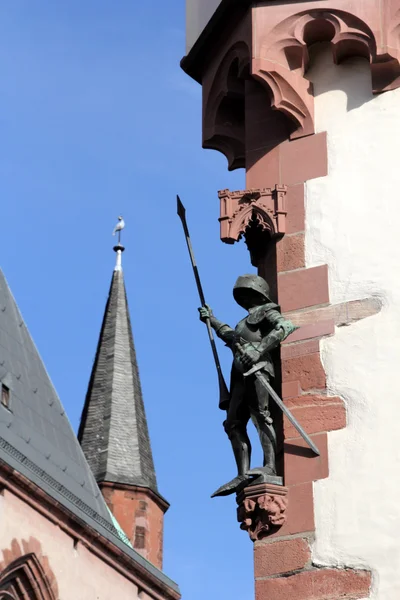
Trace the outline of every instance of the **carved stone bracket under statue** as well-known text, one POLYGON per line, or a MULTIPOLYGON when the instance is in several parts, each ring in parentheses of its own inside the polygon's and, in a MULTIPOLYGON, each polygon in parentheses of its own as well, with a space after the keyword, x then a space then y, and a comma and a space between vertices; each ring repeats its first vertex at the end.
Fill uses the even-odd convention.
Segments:
POLYGON ((221 215, 219 219, 221 226, 221 238, 223 242, 230 244, 238 241, 254 221, 263 230, 268 232, 271 237, 284 236, 286 229, 286 217, 287 213, 285 200, 287 187, 276 185, 274 189, 269 188, 232 191, 226 189, 219 192, 221 215))
POLYGON ((237 504, 238 502, 237 516, 241 529, 248 531, 251 541, 258 541, 276 532, 286 521, 286 512, 288 504, 287 493, 288 495, 288 488, 281 486, 265 483, 257 485, 249 486, 237 495, 237 504))

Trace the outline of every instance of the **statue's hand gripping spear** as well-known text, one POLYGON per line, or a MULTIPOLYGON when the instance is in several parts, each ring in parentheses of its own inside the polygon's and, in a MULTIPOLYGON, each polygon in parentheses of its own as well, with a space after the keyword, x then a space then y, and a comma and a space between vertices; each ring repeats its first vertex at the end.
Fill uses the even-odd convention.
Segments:
MULTIPOLYGON (((177 213, 181 220, 184 231, 193 271, 202 307, 208 308, 207 307, 201 282, 193 251, 189 232, 186 220, 186 211, 178 195, 177 197, 177 213)), ((213 332, 209 318, 206 318, 205 321, 216 368, 219 382, 219 392, 220 396, 219 401, 219 407, 223 410, 227 410, 229 403, 229 392, 224 379, 214 338, 213 332)))

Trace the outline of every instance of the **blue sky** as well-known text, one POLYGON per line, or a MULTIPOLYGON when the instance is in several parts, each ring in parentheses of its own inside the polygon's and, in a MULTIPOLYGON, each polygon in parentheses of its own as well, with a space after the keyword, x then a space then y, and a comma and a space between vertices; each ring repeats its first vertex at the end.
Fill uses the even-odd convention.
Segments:
MULTIPOLYGON (((185 48, 184 0, 136 2, 132 0, 4 0, 0 5, 0 194, 2 204, 1 265, 75 429, 77 430, 115 259, 111 232, 120 212, 126 219, 124 270, 160 491, 172 503, 165 522, 165 572, 179 583, 185 599, 226 598, 253 598, 252 546, 237 524, 234 497, 210 500, 210 493, 235 474, 234 460, 222 426, 224 415, 218 408, 217 382, 204 326, 197 320, 198 301, 174 198, 178 191, 187 208, 192 237, 207 296, 217 315, 233 325, 243 314, 230 293, 236 276, 252 270, 245 245, 225 246, 219 241, 219 211, 217 190, 244 188, 244 172, 228 173, 224 156, 201 149, 201 89, 180 70, 179 63, 185 48)), ((229 376, 230 351, 219 345, 225 373, 229 376)))

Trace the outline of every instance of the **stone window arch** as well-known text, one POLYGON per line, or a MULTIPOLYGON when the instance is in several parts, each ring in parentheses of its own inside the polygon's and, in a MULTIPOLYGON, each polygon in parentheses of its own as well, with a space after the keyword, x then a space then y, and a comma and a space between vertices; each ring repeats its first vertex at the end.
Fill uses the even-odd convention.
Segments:
POLYGON ((52 586, 40 562, 35 554, 31 553, 20 557, 9 564, 0 574, 0 600, 57 600, 52 590, 52 586))

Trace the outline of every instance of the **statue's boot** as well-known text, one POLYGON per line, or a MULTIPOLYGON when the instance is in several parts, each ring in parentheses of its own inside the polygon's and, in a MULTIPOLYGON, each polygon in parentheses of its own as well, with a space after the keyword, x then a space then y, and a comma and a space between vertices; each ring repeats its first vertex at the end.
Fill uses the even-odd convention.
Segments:
POLYGON ((250 477, 258 476, 263 474, 266 475, 272 476, 276 476, 276 474, 275 470, 271 467, 265 466, 266 467, 262 467, 254 468, 252 469, 247 471, 247 475, 250 477))
POLYGON ((250 467, 251 444, 246 431, 246 428, 242 421, 237 420, 232 422, 225 421, 224 426, 225 430, 231 442, 236 464, 238 469, 238 475, 233 479, 219 488, 211 497, 224 496, 240 492, 248 483, 251 479, 246 474, 250 467))
POLYGON ((268 483, 276 485, 283 485, 283 478, 277 475, 275 469, 266 466, 264 467, 256 468, 252 469, 247 472, 247 476, 252 479, 250 483, 249 481, 249 485, 257 485, 263 483, 268 483))
POLYGON ((248 485, 250 479, 245 475, 238 475, 233 479, 229 482, 223 485, 214 492, 211 497, 226 496, 234 493, 238 493, 248 485))

